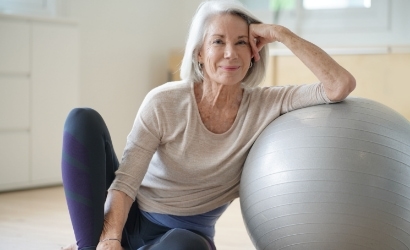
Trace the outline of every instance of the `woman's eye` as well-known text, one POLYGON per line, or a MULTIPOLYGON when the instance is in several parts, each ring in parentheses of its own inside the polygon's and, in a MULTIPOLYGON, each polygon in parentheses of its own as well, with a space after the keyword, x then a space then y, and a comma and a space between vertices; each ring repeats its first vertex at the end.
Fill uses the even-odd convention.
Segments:
POLYGON ((238 41, 238 44, 245 45, 249 44, 246 42, 248 41, 242 40, 238 41))
POLYGON ((216 40, 214 40, 213 43, 216 44, 221 44, 224 42, 222 40, 218 39, 216 40))

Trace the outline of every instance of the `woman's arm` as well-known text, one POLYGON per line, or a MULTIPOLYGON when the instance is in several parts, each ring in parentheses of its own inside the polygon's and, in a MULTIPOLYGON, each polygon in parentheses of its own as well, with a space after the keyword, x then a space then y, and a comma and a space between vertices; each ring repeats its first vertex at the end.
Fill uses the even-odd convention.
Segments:
POLYGON ((315 75, 324 86, 327 97, 332 101, 340 101, 346 98, 354 89, 356 85, 355 79, 347 70, 342 67, 325 52, 317 46, 303 39, 295 34, 285 27, 277 25, 261 24, 251 24, 249 29, 250 37, 250 41, 254 58, 256 62, 260 59, 259 52, 263 46, 269 43, 277 41, 282 43, 294 53, 315 75))
POLYGON ((100 238, 100 242, 97 247, 97 250, 118 250, 122 249, 120 242, 121 242, 122 232, 126 221, 128 216, 129 211, 133 201, 130 197, 123 192, 115 190, 108 191, 108 194, 104 208, 105 213, 103 230, 100 238))

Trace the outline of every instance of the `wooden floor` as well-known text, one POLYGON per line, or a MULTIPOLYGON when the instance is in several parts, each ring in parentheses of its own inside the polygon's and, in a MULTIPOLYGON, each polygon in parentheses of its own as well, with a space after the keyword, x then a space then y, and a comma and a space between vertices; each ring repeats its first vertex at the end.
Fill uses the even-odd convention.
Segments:
MULTIPOLYGON (((0 193, 0 249, 8 249, 53 250, 57 250, 70 243, 75 242, 62 187, 54 187, 24 191, 0 193)), ((217 231, 215 240, 218 250, 255 250, 249 238, 243 223, 238 200, 235 200, 217 223, 217 231)))

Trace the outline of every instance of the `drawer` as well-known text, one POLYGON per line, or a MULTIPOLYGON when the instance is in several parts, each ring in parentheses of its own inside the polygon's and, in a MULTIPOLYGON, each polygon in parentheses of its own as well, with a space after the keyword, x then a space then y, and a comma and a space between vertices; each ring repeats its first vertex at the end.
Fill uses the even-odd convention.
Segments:
POLYGON ((28 130, 30 126, 30 97, 30 93, 29 78, 22 76, 0 76, 0 132, 4 130, 28 130))
POLYGON ((9 132, 5 133, 0 132, 0 188, 8 184, 27 184, 30 178, 29 165, 29 134, 26 130, 26 132, 9 132))
POLYGON ((12 20, 8 20, 0 19, 0 73, 21 74, 30 74, 30 25, 27 21, 12 20))

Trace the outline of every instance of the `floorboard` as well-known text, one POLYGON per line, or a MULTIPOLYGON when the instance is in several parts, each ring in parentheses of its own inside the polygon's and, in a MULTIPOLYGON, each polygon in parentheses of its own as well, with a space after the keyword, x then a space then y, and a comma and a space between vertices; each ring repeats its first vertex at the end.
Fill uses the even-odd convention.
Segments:
MULTIPOLYGON (((0 193, 0 249, 57 250, 66 245, 75 241, 64 196, 63 190, 61 186, 22 191, 0 193)), ((242 218, 240 210, 239 201, 235 200, 221 218, 218 222, 216 227, 217 233, 215 240, 218 250, 255 250, 246 231, 242 218)))

